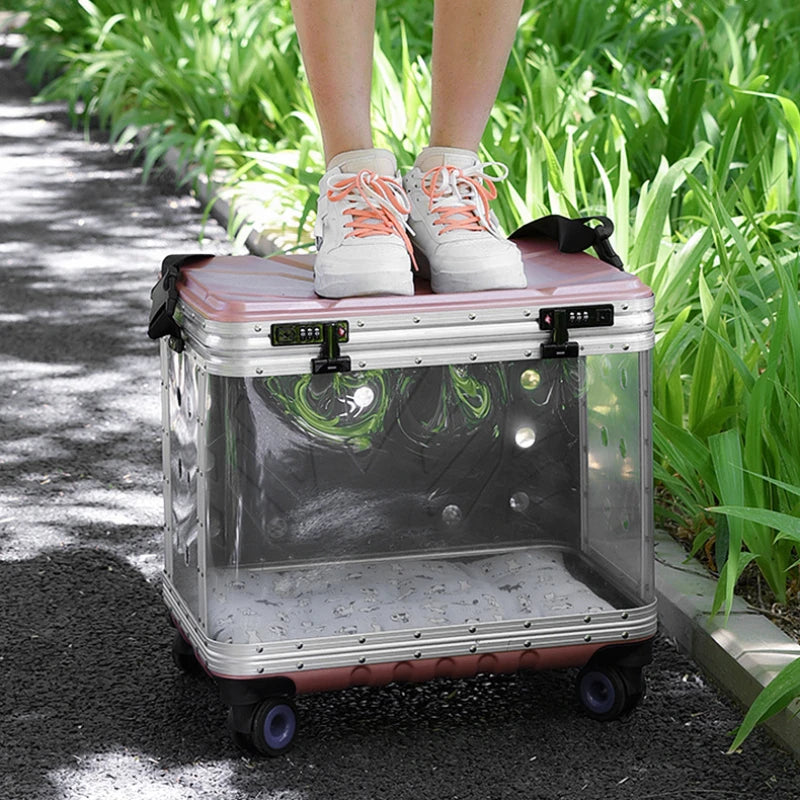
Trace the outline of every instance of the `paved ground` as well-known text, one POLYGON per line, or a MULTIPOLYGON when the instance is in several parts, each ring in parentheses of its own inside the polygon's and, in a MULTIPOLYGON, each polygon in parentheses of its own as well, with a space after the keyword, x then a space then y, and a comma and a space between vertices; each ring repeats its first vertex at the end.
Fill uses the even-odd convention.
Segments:
MULTIPOLYGON (((173 193, 171 184, 143 186, 132 158, 71 131, 61 106, 31 106, 28 89, 0 51, 0 426, 0 799, 97 798, 316 800, 399 798, 649 799, 654 798, 800 798, 800 767, 758 732, 735 757, 723 756, 741 714, 704 682, 693 665, 661 639, 649 677, 650 695, 632 718, 605 726, 582 718, 573 698, 573 673, 561 672, 350 691, 301 699, 302 730, 295 748, 285 759, 265 761, 244 757, 227 738, 224 710, 210 681, 177 673, 169 656, 170 636, 159 594, 160 459, 157 349, 144 335, 149 292, 164 254, 196 250, 201 213, 192 199, 173 193)), ((203 249, 226 252, 222 231, 210 225, 203 249)))

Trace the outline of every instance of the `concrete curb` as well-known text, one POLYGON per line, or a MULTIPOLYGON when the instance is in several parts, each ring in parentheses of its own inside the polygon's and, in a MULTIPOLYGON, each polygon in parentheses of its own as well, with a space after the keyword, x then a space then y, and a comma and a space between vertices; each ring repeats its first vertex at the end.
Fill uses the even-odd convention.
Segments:
MULTIPOLYGON (((240 214, 253 229, 247 237, 244 243, 249 252, 259 256, 266 257, 280 251, 279 244, 269 235, 259 230, 257 223, 258 215, 258 208, 248 208, 247 204, 236 205, 225 191, 223 185, 201 175, 193 188, 198 199, 204 206, 213 201, 210 214, 229 232, 230 220, 240 214)), ((172 147, 163 156, 162 163, 175 177, 177 185, 181 183, 185 175, 185 170, 181 168, 178 151, 172 147)))
MULTIPOLYGON (((716 582, 698 562, 687 561, 684 549, 667 534, 659 532, 656 536, 656 589, 659 606, 659 619, 662 632, 674 639, 680 648, 690 656, 710 679, 745 708, 749 706, 763 687, 767 685, 783 667, 800 657, 800 645, 758 612, 750 609, 742 599, 736 597, 727 622, 721 612, 711 619, 710 613, 716 582)), ((800 761, 800 701, 795 700, 790 707, 768 720, 764 726, 778 743, 800 761)))

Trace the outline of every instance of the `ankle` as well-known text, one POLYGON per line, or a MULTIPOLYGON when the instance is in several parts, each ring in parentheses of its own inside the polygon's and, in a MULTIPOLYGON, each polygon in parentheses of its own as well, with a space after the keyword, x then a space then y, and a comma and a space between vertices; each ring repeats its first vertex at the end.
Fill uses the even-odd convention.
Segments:
POLYGON ((464 148, 450 147, 432 145, 423 149, 419 154, 415 162, 415 166, 424 172, 437 167, 450 166, 463 168, 476 165, 481 161, 476 151, 464 148))
POLYGON ((344 151, 333 156, 327 163, 327 171, 338 169, 345 173, 357 173, 364 169, 374 172, 379 175, 394 176, 397 171, 397 164, 394 155, 388 150, 377 148, 365 148, 353 150, 344 151))

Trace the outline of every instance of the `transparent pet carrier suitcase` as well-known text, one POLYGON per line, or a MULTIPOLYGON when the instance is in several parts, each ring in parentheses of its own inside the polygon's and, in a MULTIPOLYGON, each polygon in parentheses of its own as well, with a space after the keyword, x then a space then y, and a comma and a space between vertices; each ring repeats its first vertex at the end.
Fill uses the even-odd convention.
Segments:
POLYGON ((654 296, 638 279, 585 253, 564 254, 544 238, 520 238, 529 288, 456 295, 432 295, 420 279, 415 296, 326 300, 313 294, 311 256, 169 257, 156 287, 151 335, 161 338, 165 528, 164 598, 177 629, 172 654, 183 669, 202 668, 217 679, 235 740, 269 755, 283 752, 295 736, 297 693, 486 673, 580 666, 576 694, 589 715, 608 720, 629 712, 645 692, 642 673, 656 628, 653 568, 650 394, 654 296))

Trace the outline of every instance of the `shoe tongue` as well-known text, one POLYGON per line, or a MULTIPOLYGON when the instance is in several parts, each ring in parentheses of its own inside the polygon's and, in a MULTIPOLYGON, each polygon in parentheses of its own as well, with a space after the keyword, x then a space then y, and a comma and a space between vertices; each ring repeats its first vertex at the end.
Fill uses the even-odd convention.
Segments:
POLYGON ((416 159, 415 166, 424 172, 439 166, 450 166, 462 169, 473 167, 480 164, 480 160, 475 152, 463 149, 440 147, 430 147, 424 149, 416 159))
POLYGON ((397 170, 396 159, 390 151, 379 149, 365 149, 345 152, 334 157, 328 165, 328 169, 338 169, 347 174, 356 174, 364 170, 369 170, 379 175, 395 177, 397 170))

